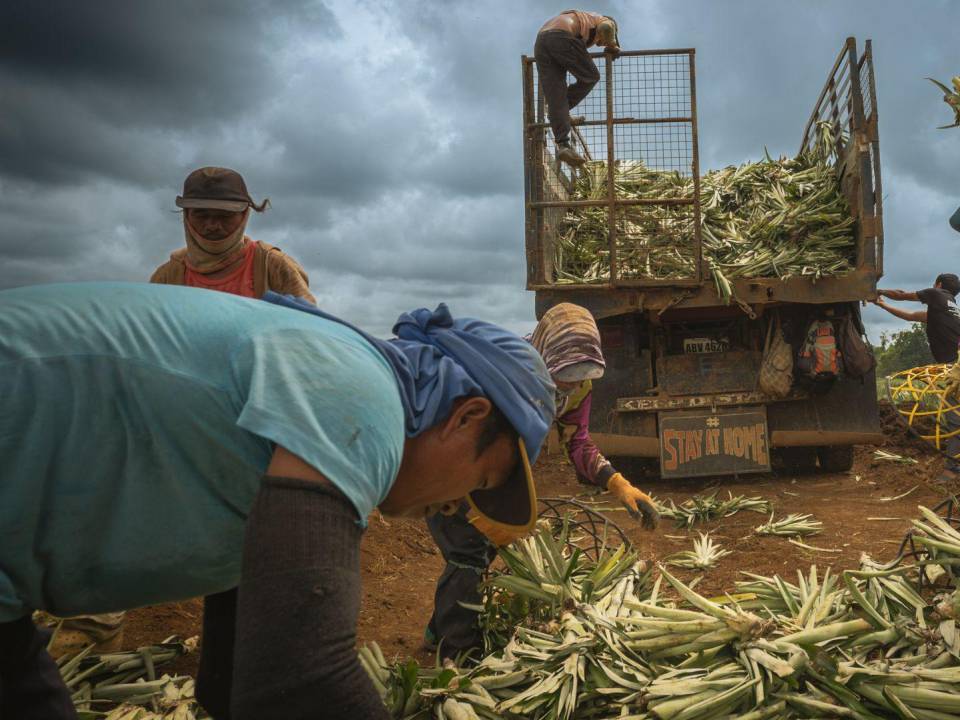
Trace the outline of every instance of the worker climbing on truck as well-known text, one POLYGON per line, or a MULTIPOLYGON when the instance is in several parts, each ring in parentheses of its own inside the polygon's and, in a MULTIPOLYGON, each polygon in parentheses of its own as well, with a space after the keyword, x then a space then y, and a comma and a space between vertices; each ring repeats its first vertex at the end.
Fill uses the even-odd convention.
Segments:
POLYGON ((536 523, 536 500, 530 470, 554 417, 554 387, 540 354, 522 338, 487 322, 451 316, 445 304, 400 315, 391 342, 376 339, 300 299, 268 293, 262 301, 188 288, 126 283, 89 283, 0 290, 0 458, 0 711, 5 720, 77 718, 69 692, 30 616, 36 608, 60 614, 98 613, 206 596, 197 698, 213 718, 390 718, 354 650, 360 591, 359 545, 367 517, 376 506, 386 515, 422 516, 468 495, 477 513, 499 528, 525 534, 536 523))
MULTIPOLYGON (((937 363, 957 363, 960 343, 960 310, 955 299, 960 291, 960 280, 956 274, 944 273, 937 276, 933 287, 917 291, 889 290, 878 289, 875 304, 900 319, 924 324, 931 354, 937 363), (886 304, 883 297, 899 301, 918 301, 927 306, 925 310, 907 311, 886 304)), ((948 458, 944 471, 939 480, 943 482, 954 480, 960 477, 960 433, 948 438, 944 449, 948 458)), ((943 413, 942 420, 947 431, 953 433, 960 430, 960 418, 954 410, 943 413)))
POLYGON ((571 131, 571 111, 586 97, 599 80, 599 72, 587 49, 595 45, 603 47, 609 62, 620 54, 617 25, 613 18, 586 11, 568 10, 550 19, 540 28, 535 42, 534 55, 557 149, 557 159, 574 166, 580 166, 586 161, 574 148, 569 139, 571 131), (568 87, 566 78, 569 71, 576 81, 568 87))
MULTIPOLYGON (((579 482, 609 490, 648 530, 656 527, 659 517, 652 499, 617 472, 592 441, 589 431, 592 381, 603 376, 605 363, 601 350, 599 331, 593 318, 586 309, 571 303, 562 303, 545 312, 529 340, 542 357, 557 388, 557 429, 567 457, 574 467, 579 482)), ((481 645, 477 612, 469 607, 480 602, 479 581, 496 554, 496 546, 508 544, 517 538, 516 533, 496 527, 473 510, 467 502, 452 514, 439 513, 427 519, 428 526, 447 563, 436 586, 434 611, 425 633, 425 643, 429 647, 439 644, 442 656, 452 658, 481 645)))

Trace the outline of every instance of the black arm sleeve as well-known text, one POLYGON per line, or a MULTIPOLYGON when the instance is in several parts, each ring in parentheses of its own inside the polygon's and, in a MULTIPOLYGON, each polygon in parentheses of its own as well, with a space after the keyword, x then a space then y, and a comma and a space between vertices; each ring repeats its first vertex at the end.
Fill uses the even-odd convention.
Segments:
POLYGON ((232 717, 236 720, 260 720, 271 717, 341 720, 361 718, 387 720, 390 716, 357 658, 355 636, 360 597, 359 548, 362 532, 355 509, 337 490, 306 481, 268 476, 264 480, 247 522, 238 599, 235 662, 232 686, 232 717))

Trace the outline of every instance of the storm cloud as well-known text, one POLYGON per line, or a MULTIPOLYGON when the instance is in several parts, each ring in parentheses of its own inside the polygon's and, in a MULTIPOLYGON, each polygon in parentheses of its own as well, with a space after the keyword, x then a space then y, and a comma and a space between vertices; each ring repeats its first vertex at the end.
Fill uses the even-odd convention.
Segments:
MULTIPOLYGON (((533 325, 532 295, 524 290, 520 64, 543 20, 566 7, 539 0, 521 3, 395 0, 165 1, 3 2, 0 22, 0 288, 42 282, 101 279, 143 280, 184 240, 173 201, 188 171, 203 165, 224 165, 242 171, 255 198, 270 196, 274 208, 251 221, 250 235, 282 247, 304 263, 321 306, 382 334, 402 310, 448 300, 455 313, 483 316, 523 331, 533 325)), ((886 237, 886 286, 923 287, 940 271, 960 271, 960 238, 946 223, 960 201, 960 130, 935 130, 950 119, 939 93, 923 77, 946 79, 960 72, 956 38, 960 4, 946 0, 907 4, 890 0, 697 2, 597 2, 587 8, 616 16, 624 48, 696 47, 701 167, 705 169, 758 158, 766 147, 773 154, 792 154, 831 64, 847 35, 873 39, 877 73, 886 237)), ((872 337, 900 323, 871 308, 867 313, 872 337)))

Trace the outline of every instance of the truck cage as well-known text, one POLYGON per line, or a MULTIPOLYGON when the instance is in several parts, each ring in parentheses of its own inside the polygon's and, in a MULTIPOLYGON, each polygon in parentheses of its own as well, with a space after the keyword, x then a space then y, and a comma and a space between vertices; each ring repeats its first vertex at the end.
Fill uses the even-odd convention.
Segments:
MULTIPOLYGON (((679 290, 687 305, 714 305, 718 303, 703 257, 700 210, 700 180, 694 48, 623 52, 613 63, 602 53, 591 53, 600 71, 600 82, 573 114, 582 113, 583 120, 574 124, 571 139, 588 162, 585 170, 575 172, 555 160, 555 148, 533 57, 522 57, 526 259, 528 289, 538 290, 538 311, 566 297, 590 306, 598 316, 626 310, 631 303, 608 295, 615 289, 647 290, 646 307, 674 305, 679 290), (576 240, 573 232, 562 233, 568 211, 595 207, 591 220, 594 237, 605 231, 605 241, 597 247, 589 280, 561 276, 556 259, 576 240), (684 190, 650 198, 627 198, 618 191, 616 175, 637 167, 668 173, 684 190), (685 272, 647 274, 653 249, 669 248, 685 272)), ((814 141, 817 120, 830 120, 834 126, 838 176, 856 221, 856 257, 854 271, 841 278, 737 278, 733 281, 738 298, 749 303, 784 301, 817 302, 853 301, 871 295, 882 272, 882 209, 876 103, 871 40, 866 41, 863 55, 858 55, 855 38, 850 37, 838 55, 803 132, 802 151, 814 141)))

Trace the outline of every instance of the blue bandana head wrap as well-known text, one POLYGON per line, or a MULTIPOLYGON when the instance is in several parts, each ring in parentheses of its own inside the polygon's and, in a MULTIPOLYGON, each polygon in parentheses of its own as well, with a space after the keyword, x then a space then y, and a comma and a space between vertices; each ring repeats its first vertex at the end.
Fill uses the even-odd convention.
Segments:
POLYGON ((540 354, 522 338, 494 324, 470 318, 454 319, 445 304, 441 303, 434 312, 424 308, 401 314, 392 330, 397 337, 388 341, 375 338, 344 321, 320 310, 303 299, 268 292, 263 300, 313 314, 348 326, 377 348, 390 364, 396 377, 406 417, 406 436, 414 437, 445 419, 449 414, 456 399, 467 396, 484 395, 500 410, 523 440, 532 464, 538 455, 555 415, 554 395, 555 387, 540 354))

